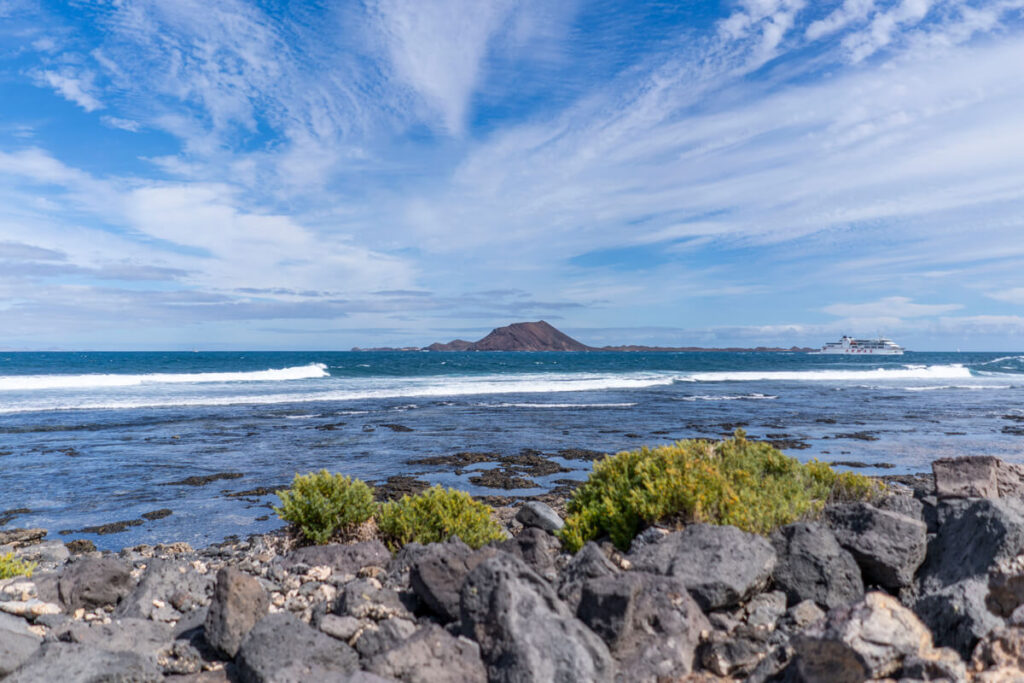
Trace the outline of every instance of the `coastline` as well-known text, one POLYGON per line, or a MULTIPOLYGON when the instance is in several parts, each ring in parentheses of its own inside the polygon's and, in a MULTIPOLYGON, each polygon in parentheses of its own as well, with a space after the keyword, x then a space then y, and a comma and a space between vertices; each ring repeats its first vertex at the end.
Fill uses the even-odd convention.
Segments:
POLYGON ((495 510, 509 537, 475 551, 456 540, 424 546, 413 543, 393 553, 374 538, 303 548, 284 530, 194 549, 182 542, 139 546, 103 553, 27 535, 14 553, 40 563, 32 577, 0 580, 0 671, 8 682, 21 683, 59 666, 142 681, 253 681, 332 680, 409 682, 539 680, 553 671, 576 680, 693 681, 973 680, 1008 680, 1024 674, 1024 659, 1010 654, 1024 639, 1024 569, 1016 557, 1024 550, 1024 468, 977 456, 936 462, 933 475, 887 477, 888 493, 876 502, 829 505, 818 520, 791 524, 765 538, 724 526, 649 527, 623 552, 601 540, 569 555, 551 533, 559 522, 559 512, 539 503, 495 510), (965 543, 976 560, 967 566, 958 559, 965 543))

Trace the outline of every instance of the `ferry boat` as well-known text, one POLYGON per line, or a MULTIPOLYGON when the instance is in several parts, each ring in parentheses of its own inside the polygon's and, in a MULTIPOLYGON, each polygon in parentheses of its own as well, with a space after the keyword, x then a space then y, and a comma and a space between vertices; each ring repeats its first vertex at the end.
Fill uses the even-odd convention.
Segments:
POLYGON ((886 355, 900 355, 904 354, 904 349, 889 339, 881 337, 874 339, 857 339, 844 335, 839 341, 826 343, 819 351, 811 352, 818 354, 863 354, 886 355))

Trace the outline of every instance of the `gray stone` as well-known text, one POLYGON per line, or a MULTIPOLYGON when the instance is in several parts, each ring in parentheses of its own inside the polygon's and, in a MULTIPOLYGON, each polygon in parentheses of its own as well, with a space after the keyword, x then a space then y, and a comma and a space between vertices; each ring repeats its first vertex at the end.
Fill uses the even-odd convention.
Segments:
POLYGON ((100 649, 87 645, 57 642, 44 643, 33 656, 11 675, 4 679, 4 683, 35 683, 53 680, 58 673, 60 683, 92 683, 122 681, 137 683, 159 683, 165 679, 150 658, 133 652, 116 652, 100 649))
POLYGON ((144 656, 155 664, 161 651, 172 646, 172 633, 169 626, 148 620, 133 618, 126 618, 112 621, 108 624, 73 621, 58 629, 54 634, 58 640, 113 652, 131 652, 144 656))
MULTIPOLYGON (((443 543, 433 543, 426 546, 410 561, 409 572, 409 582, 414 592, 433 613, 445 622, 456 621, 460 616, 460 591, 463 581, 470 571, 488 556, 487 552, 476 553, 456 537, 443 543)), ((488 552, 493 554, 493 549, 488 552)))
POLYGON ((729 634, 715 631, 701 644, 699 652, 702 666, 719 676, 734 678, 741 677, 746 678, 764 658, 770 646, 765 640, 747 631, 740 633, 729 634))
POLYGON ((478 643, 492 683, 520 681, 611 681, 615 675, 614 663, 605 643, 574 616, 546 582, 516 557, 501 553, 479 564, 466 578, 461 592, 461 625, 464 634, 478 643))
POLYGON ((369 623, 349 616, 339 616, 332 614, 326 614, 320 620, 318 626, 321 631, 331 636, 347 643, 362 629, 369 623))
POLYGON ((0 679, 19 667, 37 651, 42 641, 41 637, 29 630, 28 623, 24 619, 0 612, 0 679))
POLYGON ((269 603, 269 597, 258 580, 231 567, 225 567, 217 573, 215 586, 205 621, 205 638, 210 645, 231 658, 236 655, 243 639, 259 620, 267 614, 269 603))
POLYGON ((84 557, 68 565, 59 579, 59 592, 62 603, 70 610, 81 608, 92 609, 118 603, 132 589, 132 581, 128 566, 118 560, 110 557, 96 558, 84 557))
POLYGON ((346 584, 342 593, 338 600, 335 613, 342 616, 346 615, 360 619, 371 619, 379 621, 394 617, 413 618, 402 602, 398 593, 391 589, 382 587, 375 579, 356 579, 346 584))
POLYGON ((942 502, 939 510, 940 524, 938 532, 929 543, 927 558, 918 573, 918 597, 913 608, 934 632, 938 644, 952 647, 965 656, 969 655, 977 640, 1001 622, 987 606, 989 568, 1016 557, 1024 550, 1024 503, 1013 499, 994 499, 947 500, 942 502))
POLYGON ((283 612, 269 615, 260 621, 247 635, 242 643, 235 660, 239 679, 243 683, 303 683, 307 681, 321 681, 344 680, 343 676, 353 674, 358 668, 358 656, 349 646, 308 626, 289 613, 283 612))
POLYGON ((904 494, 894 493, 884 497, 875 503, 876 507, 924 522, 925 518, 924 509, 925 505, 922 501, 909 494, 904 494))
POLYGON ((290 572, 300 565, 310 566, 329 566, 336 575, 355 575, 363 568, 369 566, 386 567, 391 559, 391 553, 379 540, 349 544, 332 544, 300 548, 293 551, 281 559, 281 566, 290 572))
POLYGON ((548 532, 558 531, 564 527, 564 521, 553 508, 539 501, 527 501, 519 510, 516 515, 516 519, 526 527, 533 527, 548 532))
POLYGON ((825 617, 826 613, 812 600, 804 600, 788 609, 779 623, 779 627, 790 633, 796 633, 817 622, 825 617))
POLYGON ((114 612, 114 616, 145 618, 161 621, 176 621, 184 614, 209 602, 214 582, 212 577, 200 574, 188 564, 184 562, 152 558, 139 584, 118 605, 114 612))
POLYGON ((925 560, 927 528, 923 521, 889 511, 879 509, 867 503, 860 502, 830 507, 825 513, 839 544, 852 554, 860 567, 865 581, 895 591, 912 584, 915 572, 925 560))
POLYGON ((476 644, 464 638, 455 638, 438 625, 428 625, 417 631, 402 643, 374 657, 367 665, 368 671, 409 683, 483 683, 488 680, 487 672, 476 644))
POLYGON ((901 605, 895 598, 880 592, 867 593, 862 601, 832 610, 824 621, 811 626, 793 639, 792 644, 798 656, 797 663, 800 674, 807 683, 860 683, 865 680, 886 677, 898 672, 908 657, 928 657, 933 651, 930 632, 911 611, 901 605))
POLYGON ((568 604, 574 613, 579 603, 583 584, 589 579, 618 574, 621 570, 612 563, 602 551, 598 545, 593 542, 588 542, 581 550, 576 553, 560 574, 558 585, 558 596, 568 604))
POLYGON ((689 594, 683 581, 677 578, 640 572, 628 572, 588 580, 583 586, 577 616, 605 641, 623 672, 629 672, 630 681, 657 681, 663 678, 686 675, 693 670, 695 652, 703 631, 710 630, 711 625, 689 594))
POLYGON ((774 630, 780 618, 786 613, 787 601, 786 593, 780 591, 773 591, 754 596, 744 607, 745 619, 747 624, 752 627, 769 630, 774 630))
POLYGON ((555 559, 561 548, 561 543, 552 535, 538 528, 526 528, 517 536, 500 543, 496 547, 501 550, 517 556, 521 559, 536 572, 548 580, 554 580, 558 577, 555 568, 555 559))
POLYGON ((854 602, 863 596, 864 588, 860 570, 852 555, 840 546, 831 530, 823 525, 815 523, 796 523, 780 528, 771 535, 771 541, 779 557, 773 576, 775 585, 785 593, 790 604, 795 604, 805 600, 812 600, 827 609, 854 602))
POLYGON ((410 637, 417 629, 416 623, 408 619, 392 618, 383 621, 376 625, 376 628, 367 628, 359 636, 355 643, 355 647, 361 659, 365 661, 396 647, 410 637))
POLYGON ((61 565, 69 559, 70 553, 66 546, 60 541, 46 541, 19 549, 14 553, 19 557, 25 560, 48 566, 61 565))
POLYGON ((683 580, 691 594, 705 611, 737 605, 765 587, 775 568, 777 560, 775 550, 767 540, 760 536, 742 531, 735 527, 704 524, 693 524, 682 531, 666 535, 660 542, 643 547, 629 558, 637 570, 674 576, 683 580))

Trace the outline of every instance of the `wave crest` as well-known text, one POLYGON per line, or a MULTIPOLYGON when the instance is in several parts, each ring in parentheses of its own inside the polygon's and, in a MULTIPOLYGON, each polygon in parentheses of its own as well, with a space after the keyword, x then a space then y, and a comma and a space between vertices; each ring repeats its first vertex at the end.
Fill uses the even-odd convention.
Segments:
POLYGON ((326 364, 314 363, 309 365, 247 372, 178 373, 122 374, 39 375, 0 376, 0 391, 28 391, 60 389, 109 388, 164 384, 283 381, 329 377, 326 364))

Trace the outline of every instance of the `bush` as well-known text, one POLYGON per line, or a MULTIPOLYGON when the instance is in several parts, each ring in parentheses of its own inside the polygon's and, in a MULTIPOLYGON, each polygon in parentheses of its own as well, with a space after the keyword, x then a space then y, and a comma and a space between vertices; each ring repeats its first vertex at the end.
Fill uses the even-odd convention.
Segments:
POLYGON ((455 535, 472 548, 478 548, 493 540, 500 540, 505 537, 502 527, 491 518, 491 507, 476 501, 465 492, 435 486, 412 497, 404 495, 400 500, 382 504, 378 510, 377 524, 389 546, 396 549, 410 542, 427 543, 442 542, 455 535))
POLYGON ((336 533, 349 531, 369 519, 373 514, 375 506, 372 488, 360 480, 332 473, 324 469, 319 472, 302 475, 296 474, 290 489, 276 491, 282 506, 273 508, 280 518, 295 525, 304 537, 314 544, 326 544, 336 533))
POLYGON ((619 453, 595 463, 592 474, 567 503, 568 518, 560 536, 567 548, 575 553, 586 541, 607 534, 618 548, 625 550, 642 527, 663 520, 681 523, 701 522, 732 525, 751 532, 766 534, 780 526, 818 514, 828 500, 868 500, 879 493, 881 486, 863 475, 835 472, 827 464, 815 461, 803 464, 765 443, 748 441, 741 429, 736 431, 734 438, 717 442, 698 440, 680 441, 673 445, 619 453))
POLYGON ((30 577, 37 565, 34 563, 23 560, 14 556, 13 552, 9 552, 0 556, 0 580, 12 578, 18 576, 26 576, 30 577))

